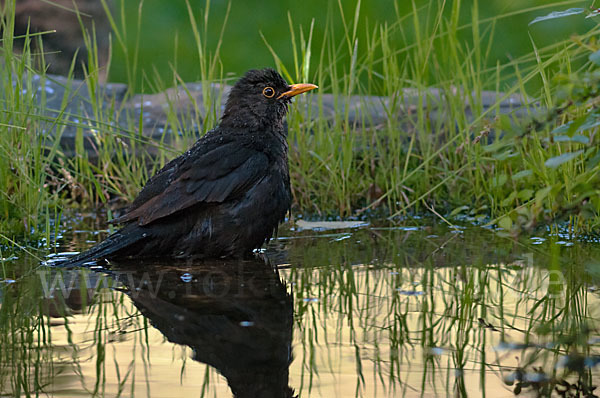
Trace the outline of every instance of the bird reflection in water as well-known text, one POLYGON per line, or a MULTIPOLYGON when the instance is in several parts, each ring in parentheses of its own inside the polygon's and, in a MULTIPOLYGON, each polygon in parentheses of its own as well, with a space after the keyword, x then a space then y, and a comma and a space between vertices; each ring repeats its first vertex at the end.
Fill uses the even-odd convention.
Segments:
POLYGON ((225 260, 205 261, 198 263, 168 261, 164 262, 121 262, 113 265, 111 272, 121 282, 137 308, 170 342, 189 346, 193 351, 193 359, 212 366, 225 377, 235 397, 273 398, 292 397, 295 392, 288 385, 289 367, 292 360, 291 345, 293 321, 293 299, 282 282, 276 268, 262 259, 257 258, 250 260, 225 260))

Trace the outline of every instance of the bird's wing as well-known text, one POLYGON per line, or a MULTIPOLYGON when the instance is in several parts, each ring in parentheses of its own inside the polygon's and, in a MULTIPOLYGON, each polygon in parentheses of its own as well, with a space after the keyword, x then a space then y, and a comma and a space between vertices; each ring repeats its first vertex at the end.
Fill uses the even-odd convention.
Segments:
POLYGON ((268 157, 262 152, 242 146, 235 142, 230 142, 211 149, 205 153, 193 152, 184 159, 175 159, 161 170, 157 175, 150 179, 126 214, 115 220, 117 222, 126 222, 137 220, 139 225, 145 225, 159 219, 200 203, 219 203, 242 194, 266 175, 268 167, 268 157))

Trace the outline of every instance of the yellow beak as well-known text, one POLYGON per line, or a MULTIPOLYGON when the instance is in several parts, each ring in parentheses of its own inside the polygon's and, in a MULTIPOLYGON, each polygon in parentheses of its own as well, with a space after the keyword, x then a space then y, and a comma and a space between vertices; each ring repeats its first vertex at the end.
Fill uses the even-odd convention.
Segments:
POLYGON ((290 90, 286 91, 276 98, 279 99, 283 97, 292 97, 317 88, 319 87, 313 84, 306 84, 302 83, 304 84, 294 84, 290 86, 290 90))

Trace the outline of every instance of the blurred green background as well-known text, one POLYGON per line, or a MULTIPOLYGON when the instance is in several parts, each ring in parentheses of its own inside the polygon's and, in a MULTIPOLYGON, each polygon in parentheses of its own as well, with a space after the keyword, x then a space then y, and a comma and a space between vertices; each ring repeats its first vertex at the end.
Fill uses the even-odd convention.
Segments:
MULTIPOLYGON (((247 69, 274 65, 273 58, 261 37, 260 31, 287 67, 293 69, 293 61, 288 12, 291 16, 297 35, 300 25, 307 35, 313 18, 314 23, 312 64, 317 63, 328 18, 332 25, 338 42, 342 43, 344 38, 344 19, 350 26, 354 17, 357 1, 315 0, 293 1, 289 0, 271 1, 246 0, 231 2, 230 14, 225 27, 220 57, 224 74, 240 75, 247 69)), ((482 34, 494 23, 494 36, 491 44, 487 43, 489 35, 482 37, 483 46, 491 52, 485 62, 491 66, 532 52, 532 40, 538 48, 577 33, 582 33, 590 29, 596 22, 581 15, 528 25, 533 18, 554 11, 577 7, 589 8, 593 1, 504 0, 460 1, 460 25, 469 24, 472 20, 473 8, 477 7, 482 34), (527 12, 522 10, 544 6, 527 12)), ((135 48, 139 27, 139 68, 137 89, 148 90, 148 84, 139 85, 144 72, 151 82, 158 74, 163 81, 172 81, 172 64, 176 63, 176 70, 184 81, 199 81, 198 55, 185 0, 151 0, 143 3, 141 23, 138 28, 138 14, 140 3, 127 0, 116 0, 116 9, 122 8, 126 20, 124 24, 129 48, 135 48)), ((410 15, 416 8, 425 31, 432 17, 429 7, 437 2, 429 0, 399 1, 372 0, 362 2, 359 10, 358 39, 359 52, 365 51, 365 39, 371 34, 376 23, 387 23, 395 27, 394 44, 400 49, 414 42, 414 21, 410 15)), ((200 31, 204 31, 205 12, 208 8, 207 48, 214 52, 224 23, 229 1, 222 0, 190 0, 200 31)), ((124 54, 114 45, 115 50, 109 80, 119 82, 127 81, 124 54)), ((472 40, 472 31, 470 27, 458 33, 467 41, 472 40)), ((454 2, 439 0, 438 5, 444 4, 449 14, 454 2)), ((349 61, 339 58, 340 64, 349 61)))

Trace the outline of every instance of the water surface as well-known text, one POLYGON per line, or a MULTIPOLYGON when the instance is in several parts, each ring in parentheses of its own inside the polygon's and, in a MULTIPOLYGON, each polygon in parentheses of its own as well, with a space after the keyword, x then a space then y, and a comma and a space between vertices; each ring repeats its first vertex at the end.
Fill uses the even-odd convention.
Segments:
MULTIPOLYGON (((353 228, 327 229, 328 224, 287 225, 259 258, 245 261, 180 262, 166 261, 133 261, 88 269, 67 270, 39 265, 40 252, 3 249, 0 319, 1 395, 102 396, 125 396, 276 397, 296 395, 306 397, 489 396, 588 396, 596 386, 600 359, 599 307, 600 244, 578 241, 563 233, 514 238, 486 228, 421 225, 414 221, 399 226, 386 223, 364 223, 353 228)), ((82 219, 67 223, 57 251, 80 251, 106 235, 92 219, 82 219)))

